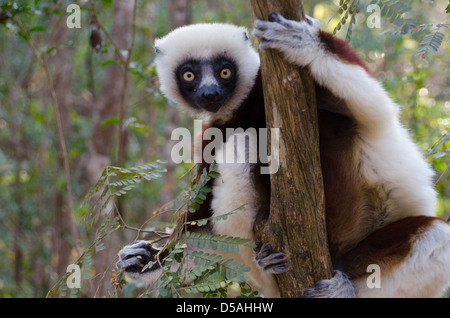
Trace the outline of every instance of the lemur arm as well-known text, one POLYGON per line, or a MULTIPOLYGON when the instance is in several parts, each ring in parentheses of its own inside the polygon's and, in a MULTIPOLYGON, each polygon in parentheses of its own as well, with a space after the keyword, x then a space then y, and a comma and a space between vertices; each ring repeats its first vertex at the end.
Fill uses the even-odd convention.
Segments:
POLYGON ((348 43, 328 33, 321 31, 319 21, 308 17, 306 21, 301 22, 288 20, 276 13, 272 13, 269 17, 269 21, 256 20, 253 34, 261 39, 260 48, 265 49, 272 48, 281 51, 289 62, 299 66, 308 66, 316 82, 326 87, 337 97, 343 99, 351 114, 357 122, 362 133, 367 132, 381 131, 383 127, 390 127, 393 121, 397 119, 397 108, 378 81, 374 78, 370 71, 353 50, 348 43), (373 101, 377 101, 375 106, 373 101))
MULTIPOLYGON (((450 227, 441 220, 429 216, 433 210, 434 195, 430 181, 432 174, 399 122, 397 108, 383 88, 347 43, 319 30, 319 21, 309 18, 301 22, 287 20, 277 13, 271 13, 268 21, 256 20, 253 34, 261 39, 260 49, 276 49, 282 52, 287 60, 295 65, 308 67, 315 81, 343 101, 334 106, 349 108, 336 112, 348 115, 355 120, 359 137, 358 142, 352 145, 352 152, 358 155, 355 165, 359 179, 373 186, 390 189, 384 192, 388 202, 384 203, 382 219, 384 223, 348 251, 334 256, 335 276, 329 280, 322 280, 312 287, 305 290, 305 297, 421 297, 439 296, 450 283, 449 263, 450 259, 450 227), (371 264, 379 265, 381 288, 373 288, 367 283, 368 269, 371 264)), ((372 223, 369 213, 377 212, 364 205, 359 207, 357 217, 366 217, 372 223)), ((342 217, 347 213, 344 206, 337 218, 342 217)), ((353 228, 353 237, 364 228, 353 228)))

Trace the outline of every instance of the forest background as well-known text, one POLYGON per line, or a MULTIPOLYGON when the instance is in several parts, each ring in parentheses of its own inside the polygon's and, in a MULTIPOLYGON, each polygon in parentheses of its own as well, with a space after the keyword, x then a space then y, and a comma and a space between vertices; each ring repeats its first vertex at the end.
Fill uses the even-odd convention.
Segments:
MULTIPOLYGON (((95 247, 83 261, 94 264, 86 275, 92 281, 81 291, 81 296, 134 296, 137 292, 132 285, 115 289, 110 280, 118 249, 137 238, 146 238, 146 233, 170 225, 169 213, 155 213, 159 208, 177 197, 190 183, 182 176, 191 168, 190 164, 175 165, 170 161, 171 133, 175 127, 193 128, 193 119, 165 99, 159 91, 154 65, 154 40, 179 25, 200 22, 228 22, 252 28, 250 2, 245 0, 210 1, 204 0, 92 1, 40 0, 2 1, 0 7, 0 254, 0 297, 45 297, 66 272, 68 265, 75 262, 85 250, 95 242, 95 247), (146 175, 150 180, 130 187, 126 194, 117 191, 113 211, 120 211, 121 223, 98 241, 99 226, 86 221, 90 206, 82 203, 107 166, 136 167, 159 161, 168 162, 161 166, 164 172, 153 171, 146 175), (75 3, 81 7, 81 28, 68 28, 68 6, 75 3)), ((450 215, 450 80, 449 12, 447 1, 403 0, 402 24, 396 24, 392 16, 383 11, 379 27, 369 27, 368 23, 371 13, 365 11, 369 1, 358 1, 360 8, 353 22, 342 23, 342 16, 338 11, 343 1, 304 0, 306 13, 320 20, 323 29, 332 32, 341 21, 338 37, 348 37, 348 26, 352 25, 350 41, 379 80, 383 82, 390 96, 402 106, 401 119, 436 172, 436 187, 439 194, 437 214, 447 220, 450 215)))

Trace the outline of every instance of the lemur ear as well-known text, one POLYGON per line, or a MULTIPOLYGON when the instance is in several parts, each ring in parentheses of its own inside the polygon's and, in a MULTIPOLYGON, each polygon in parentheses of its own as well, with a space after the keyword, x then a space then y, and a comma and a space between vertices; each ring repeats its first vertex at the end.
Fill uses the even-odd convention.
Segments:
POLYGON ((245 32, 243 32, 245 41, 248 41, 249 39, 248 34, 245 30, 245 32))
POLYGON ((156 55, 162 54, 161 53, 161 49, 160 51, 159 47, 155 46, 154 49, 155 47, 155 51, 156 55))

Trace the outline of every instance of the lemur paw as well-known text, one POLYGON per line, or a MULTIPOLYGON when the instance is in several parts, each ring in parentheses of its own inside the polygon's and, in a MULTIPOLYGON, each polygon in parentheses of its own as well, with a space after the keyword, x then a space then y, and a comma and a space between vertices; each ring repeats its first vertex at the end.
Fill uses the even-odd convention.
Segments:
POLYGON ((312 287, 306 288, 302 297, 305 298, 352 298, 356 297, 354 287, 351 281, 346 274, 340 271, 336 270, 333 277, 327 280, 322 280, 318 282, 312 287))
POLYGON ((298 21, 288 20, 278 13, 272 12, 269 16, 267 22, 256 18, 253 35, 261 39, 260 46, 261 49, 276 49, 284 53, 286 58, 292 63, 297 64, 301 66, 308 65, 315 57, 319 48, 318 32, 320 27, 320 22, 316 19, 307 16, 305 21, 298 21))
POLYGON ((284 272, 288 270, 288 267, 286 261, 287 258, 285 253, 278 251, 273 251, 272 247, 270 243, 266 243, 262 244, 261 242, 257 242, 257 246, 255 249, 256 254, 255 261, 260 268, 267 272, 274 274, 279 274, 284 272))
POLYGON ((145 241, 139 241, 133 244, 125 246, 123 249, 119 251, 119 260, 116 264, 116 267, 121 270, 123 270, 128 274, 133 273, 137 274, 151 271, 157 268, 159 268, 159 264, 157 263, 143 271, 143 268, 151 261, 156 261, 156 256, 159 251, 157 249, 153 248, 151 244, 145 241))

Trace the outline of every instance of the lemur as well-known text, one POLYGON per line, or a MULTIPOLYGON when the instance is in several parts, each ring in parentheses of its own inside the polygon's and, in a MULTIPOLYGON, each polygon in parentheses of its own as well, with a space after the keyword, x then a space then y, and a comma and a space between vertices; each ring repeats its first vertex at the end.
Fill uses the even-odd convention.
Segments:
MULTIPOLYGON (((318 112, 321 167, 323 174, 328 242, 335 275, 304 290, 304 297, 439 297, 450 284, 450 225, 434 216, 436 196, 433 183, 434 173, 424 159, 399 120, 399 108, 390 98, 382 86, 348 43, 320 29, 319 21, 310 17, 301 22, 289 20, 277 13, 271 13, 267 21, 255 19, 253 35, 260 39, 259 48, 263 50, 275 49, 281 52, 287 61, 299 67, 306 67, 315 80, 318 112), (371 264, 379 265, 381 286, 373 288, 367 284, 368 268, 371 264)), ((161 90, 167 97, 208 123, 208 127, 215 127, 224 131, 227 127, 257 128, 266 127, 259 56, 252 47, 245 28, 227 24, 197 24, 178 28, 155 42, 157 71, 161 85, 161 90)), ((255 163, 223 163, 217 165, 221 176, 214 180, 212 194, 196 218, 225 214, 240 205, 246 204, 244 209, 230 216, 227 220, 215 222, 210 229, 213 233, 256 239, 253 229, 257 213, 269 209, 268 194, 268 175, 260 175, 255 163)), ((276 297, 280 294, 273 275, 288 270, 288 260, 282 251, 273 251, 269 241, 254 249, 241 249, 236 258, 251 268, 249 278, 265 297, 276 297)), ((120 250, 118 263, 130 278, 152 283, 161 272, 157 264, 141 273, 142 267, 158 252, 149 242, 139 241, 120 250)), ((244 156, 256 150, 250 146, 237 145, 236 156, 244 156)), ((224 155, 219 148, 215 156, 224 155)), ((252 140, 258 136, 247 134, 252 140)))

